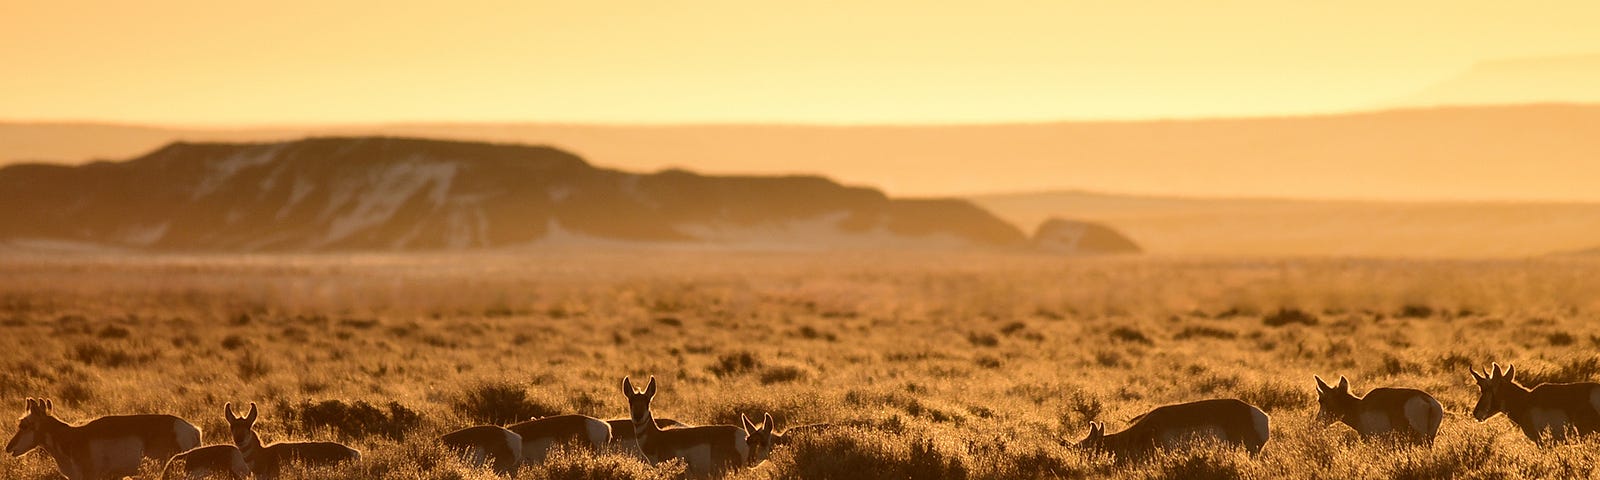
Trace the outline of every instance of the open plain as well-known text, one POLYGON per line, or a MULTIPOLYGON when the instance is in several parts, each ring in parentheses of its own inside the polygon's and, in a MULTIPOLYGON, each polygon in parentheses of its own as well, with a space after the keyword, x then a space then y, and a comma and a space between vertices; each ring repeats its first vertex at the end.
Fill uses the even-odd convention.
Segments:
MULTIPOLYGON (((629 412, 619 380, 658 377, 657 415, 695 424, 737 424, 740 415, 774 414, 780 428, 823 422, 834 427, 797 434, 768 461, 733 478, 1592 478, 1599 473, 1600 440, 1539 449, 1501 415, 1479 424, 1469 414, 1478 394, 1467 368, 1515 364, 1523 383, 1596 381, 1600 369, 1600 261, 1578 257, 1504 260, 1422 260, 1177 258, 1076 258, 1026 254, 905 251, 768 252, 662 248, 639 251, 554 250, 412 255, 5 255, 0 263, 0 391, 8 414, 22 415, 24 397, 52 397, 57 415, 72 423, 117 413, 171 412, 202 428, 204 445, 229 442, 222 404, 260 403, 259 433, 268 441, 337 439, 363 450, 361 462, 295 474, 299 478, 494 479, 493 472, 467 467, 433 442, 437 436, 460 427, 565 413, 620 419, 629 412), (1135 416, 1159 405, 1215 397, 1240 397, 1272 415, 1271 438, 1260 455, 1203 445, 1130 461, 1073 449, 1092 419, 1120 431, 1135 416), (1431 447, 1362 440, 1344 425, 1317 425, 1314 375, 1349 377, 1357 394, 1381 386, 1417 387, 1438 397, 1446 412, 1438 440, 1431 447)), ((596 453, 572 449, 519 471, 519 478, 670 478, 682 475, 682 463, 647 466, 624 448, 596 453)), ((0 478, 55 479, 54 465, 40 452, 0 459, 0 478)))

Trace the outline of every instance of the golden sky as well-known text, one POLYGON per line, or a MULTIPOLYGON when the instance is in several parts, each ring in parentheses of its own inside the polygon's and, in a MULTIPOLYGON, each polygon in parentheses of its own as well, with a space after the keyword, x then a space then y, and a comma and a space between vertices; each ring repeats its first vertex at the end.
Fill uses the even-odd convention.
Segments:
POLYGON ((198 125, 428 121, 934 123, 1292 114, 1374 108, 1438 83, 1485 59, 1600 53, 1600 2, 1591 1, 1110 1, 639 1, 470 1, 430 2, 291 0, 264 2, 162 0, 60 1, 0 0, 0 120, 83 120, 198 125))

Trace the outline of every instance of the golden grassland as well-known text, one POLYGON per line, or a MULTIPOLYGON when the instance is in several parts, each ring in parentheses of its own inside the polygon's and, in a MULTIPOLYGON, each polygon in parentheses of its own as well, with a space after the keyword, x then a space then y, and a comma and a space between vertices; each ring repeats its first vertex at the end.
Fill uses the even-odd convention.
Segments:
MULTIPOLYGON (((660 378, 657 414, 695 424, 736 423, 739 414, 773 413, 782 427, 823 421, 842 427, 802 436, 738 478, 1584 478, 1599 474, 1600 440, 1539 450, 1502 416, 1480 424, 1469 417, 1477 394, 1466 369, 1515 362, 1523 381, 1595 381, 1600 375, 1600 261, 1576 259, 1437 261, 1310 259, 1253 260, 1161 258, 1081 259, 1030 255, 871 252, 791 253, 667 251, 567 252, 464 255, 57 257, 12 256, 0 264, 0 395, 18 416, 25 396, 54 397, 58 416, 72 423, 115 412, 176 413, 205 430, 204 443, 227 443, 223 402, 262 404, 259 432, 268 440, 343 440, 365 451, 361 463, 299 473, 302 478, 462 479, 494 476, 465 466, 431 442, 437 435, 467 425, 572 411, 610 419, 627 415, 621 376, 660 378), (1272 437, 1261 455, 1206 445, 1130 462, 1072 449, 1089 420, 1105 421, 1113 432, 1156 405, 1214 397, 1241 397, 1272 414, 1272 437), (1357 393, 1379 386, 1415 386, 1436 395, 1448 413, 1432 448, 1361 441, 1348 427, 1315 425, 1313 375, 1350 377, 1357 393)), ((520 471, 520 478, 671 478, 683 472, 678 462, 649 467, 625 451, 571 451, 520 471)), ((38 452, 0 460, 2 478, 54 478, 53 463, 38 452)))

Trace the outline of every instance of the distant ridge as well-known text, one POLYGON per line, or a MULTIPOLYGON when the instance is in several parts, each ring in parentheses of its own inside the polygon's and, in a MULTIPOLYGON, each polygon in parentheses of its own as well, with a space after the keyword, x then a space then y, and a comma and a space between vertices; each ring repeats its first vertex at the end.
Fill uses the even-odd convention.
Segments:
POLYGON ((814 248, 866 246, 1017 247, 1026 243, 1021 231, 969 202, 956 199, 892 199, 875 189, 845 186, 818 176, 707 176, 677 169, 643 175, 595 167, 572 153, 548 147, 386 137, 313 138, 275 143, 174 143, 134 159, 75 166, 20 164, 0 169, 0 242, 91 244, 127 249, 229 251, 453 250, 547 244, 599 244, 622 242, 664 242, 784 246, 814 248))
POLYGON ((130 158, 174 141, 287 141, 311 135, 367 136, 378 135, 557 145, 596 163, 631 171, 654 171, 680 165, 707 172, 773 175, 815 172, 847 184, 872 185, 892 194, 943 196, 975 193, 1073 188, 1119 192, 1148 192, 1184 196, 1214 196, 1421 199, 1491 199, 1600 201, 1600 169, 1592 168, 1600 153, 1600 105, 1519 105, 1400 110, 1299 117, 933 126, 704 125, 659 126, 520 124, 420 124, 231 130, 153 130, 134 127, 0 124, 0 160, 47 160, 77 162, 93 158, 130 158))
POLYGON ((976 203, 1014 224, 1031 225, 1056 216, 1106 225, 1127 236, 1147 252, 1160 255, 1394 257, 1423 258, 1526 258, 1593 247, 1600 238, 1600 202, 1419 201, 1319 200, 1268 198, 1209 198, 1110 194, 1078 191, 997 194, 969 197, 976 203))

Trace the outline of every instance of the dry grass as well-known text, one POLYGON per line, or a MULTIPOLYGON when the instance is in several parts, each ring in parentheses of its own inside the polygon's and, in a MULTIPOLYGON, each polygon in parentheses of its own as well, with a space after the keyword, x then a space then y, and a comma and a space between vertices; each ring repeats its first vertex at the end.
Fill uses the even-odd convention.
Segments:
MULTIPOLYGON (((727 253, 659 251, 646 253, 540 253, 457 256, 58 258, 9 258, 0 267, 0 392, 20 415, 22 396, 50 396, 68 422, 111 413, 163 412, 181 415, 205 430, 205 443, 227 442, 221 405, 254 401, 263 406, 258 430, 268 440, 316 439, 348 441, 366 453, 362 463, 302 473, 305 478, 472 479, 493 475, 464 467, 430 440, 459 426, 561 412, 617 417, 627 414, 618 380, 624 375, 659 377, 658 414, 692 423, 734 423, 740 413, 771 412, 782 426, 826 421, 844 427, 803 436, 739 478, 1579 478, 1596 476, 1600 441, 1538 450, 1502 417, 1479 424, 1466 415, 1477 394, 1464 370, 1493 361, 1516 363, 1523 379, 1593 381, 1600 375, 1600 263, 1573 259, 1481 262, 1324 260, 1065 259, 1056 257, 927 253, 727 253), (1151 406, 1210 397, 1241 397, 1273 414, 1273 436, 1261 456, 1206 446, 1127 463, 1073 449, 1088 420, 1106 421, 1114 431, 1151 406), (1348 428, 1313 426, 1312 374, 1350 376, 1358 393, 1383 384, 1426 389, 1451 411, 1432 449, 1362 443, 1348 428)), ((570 452, 522 472, 522 478, 676 478, 682 464, 644 465, 627 452, 570 452)), ((0 478, 53 479, 53 464, 36 453, 0 461, 0 478)))

